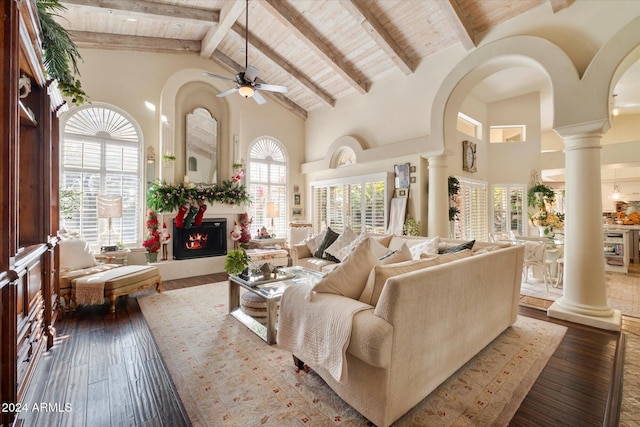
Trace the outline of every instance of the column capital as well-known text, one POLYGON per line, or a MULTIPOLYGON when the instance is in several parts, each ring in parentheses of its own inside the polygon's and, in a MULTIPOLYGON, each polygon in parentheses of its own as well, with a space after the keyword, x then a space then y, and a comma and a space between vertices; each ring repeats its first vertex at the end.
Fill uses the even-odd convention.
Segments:
POLYGON ((429 157, 427 158, 428 162, 428 167, 429 169, 434 168, 446 168, 447 166, 447 156, 443 154, 444 155, 440 155, 429 157))
POLYGON ((565 140, 571 138, 589 137, 591 136, 600 138, 610 127, 610 123, 609 119, 601 119, 603 120, 598 120, 577 124, 554 128, 554 131, 565 140))

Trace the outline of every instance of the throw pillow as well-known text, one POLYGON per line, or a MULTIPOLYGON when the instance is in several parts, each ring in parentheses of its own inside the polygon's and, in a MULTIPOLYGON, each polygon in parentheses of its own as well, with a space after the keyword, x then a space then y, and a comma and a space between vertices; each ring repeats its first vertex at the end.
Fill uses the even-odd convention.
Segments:
POLYGON ((348 255, 346 259, 335 268, 329 272, 319 281, 312 287, 309 296, 311 300, 313 292, 333 293, 355 299, 361 295, 366 284, 370 271, 379 261, 371 249, 371 239, 366 238, 348 255))
POLYGON ((373 235, 363 231, 347 246, 341 249, 338 256, 343 261, 355 247, 361 243, 364 239, 368 237, 372 239, 371 247, 374 252, 379 258, 383 256, 389 252, 387 246, 382 243, 381 244, 381 240, 373 235))
POLYGON ((359 298, 361 302, 367 303, 373 306, 377 305, 381 293, 388 278, 439 264, 438 257, 432 259, 416 260, 407 261, 394 264, 382 265, 378 265, 374 266, 370 273, 366 283, 364 289, 359 298))
POLYGON ((326 233, 326 230, 322 231, 322 232, 315 235, 309 237, 301 242, 301 244, 306 244, 311 254, 314 254, 320 245, 323 240, 326 233))
POLYGON ((347 227, 333 243, 325 250, 324 254, 326 258, 335 262, 340 262, 349 254, 345 254, 342 257, 342 249, 350 245, 358 236, 353 230, 347 227))
POLYGON ((380 257, 381 264, 385 265, 389 264, 393 264, 401 262, 408 261, 412 259, 412 255, 410 249, 404 242, 399 249, 388 254, 381 258, 380 257))
POLYGON ((328 226, 325 235, 322 241, 314 253, 314 257, 319 258, 325 258, 324 253, 327 248, 339 237, 339 234, 334 231, 328 226))
POLYGON ((97 264, 96 260, 87 241, 83 239, 61 239, 59 243, 60 247, 60 271, 62 272, 96 266, 97 264))
POLYGON ((428 238, 410 247, 410 250, 412 255, 412 259, 421 259, 421 254, 434 255, 438 255, 438 246, 440 242, 440 237, 435 237, 433 238, 428 238))
POLYGON ((475 244, 475 240, 473 240, 454 246, 453 246, 443 250, 439 250, 439 252, 437 253, 444 254, 458 252, 467 249, 471 250, 472 249, 474 244, 475 244))

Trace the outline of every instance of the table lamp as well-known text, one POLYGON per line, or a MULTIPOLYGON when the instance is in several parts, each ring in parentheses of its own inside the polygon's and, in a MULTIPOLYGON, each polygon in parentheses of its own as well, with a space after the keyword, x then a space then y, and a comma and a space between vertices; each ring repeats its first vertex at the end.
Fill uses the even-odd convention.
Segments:
POLYGON ((102 195, 98 195, 96 200, 97 202, 97 212, 98 218, 108 218, 108 229, 105 233, 109 236, 105 239, 104 233, 100 233, 100 241, 108 240, 108 246, 103 246, 101 249, 103 252, 117 250, 117 246, 111 246, 111 235, 115 234, 112 229, 112 218, 122 218, 122 196, 102 195))
POLYGON ((271 218, 271 228, 269 231, 272 238, 275 237, 275 233, 274 218, 279 218, 280 216, 279 204, 276 202, 267 202, 266 207, 266 218, 271 218))

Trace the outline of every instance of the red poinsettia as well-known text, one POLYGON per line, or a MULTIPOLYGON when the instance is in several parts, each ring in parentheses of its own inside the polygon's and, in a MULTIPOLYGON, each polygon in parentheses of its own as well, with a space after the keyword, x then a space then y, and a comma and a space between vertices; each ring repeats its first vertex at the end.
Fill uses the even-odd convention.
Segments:
POLYGON ((160 239, 159 224, 156 212, 149 210, 146 222, 147 232, 148 230, 147 238, 143 242, 143 246, 151 253, 158 252, 161 246, 160 239))

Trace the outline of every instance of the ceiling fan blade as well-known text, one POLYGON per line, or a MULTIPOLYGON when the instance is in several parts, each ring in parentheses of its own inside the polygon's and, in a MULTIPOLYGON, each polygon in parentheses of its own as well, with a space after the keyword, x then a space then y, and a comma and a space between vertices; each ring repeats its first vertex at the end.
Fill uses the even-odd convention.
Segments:
POLYGON ((261 105, 266 103, 267 102, 265 98, 257 91, 255 91, 252 97, 257 103, 261 105))
POLYGON ((228 90, 218 94, 217 97, 224 97, 228 95, 237 91, 238 89, 237 85, 236 87, 232 88, 228 90))
POLYGON ((254 81, 257 77, 259 70, 255 67, 251 66, 247 66, 244 75, 245 80, 249 82, 254 82, 254 81))
POLYGON ((257 88, 263 90, 271 91, 273 92, 286 93, 288 92, 288 88, 284 86, 259 83, 254 86, 257 88))
POLYGON ((208 76, 224 80, 232 81, 235 82, 235 79, 230 78, 222 76, 221 76, 208 72, 205 71, 203 74, 208 76))

